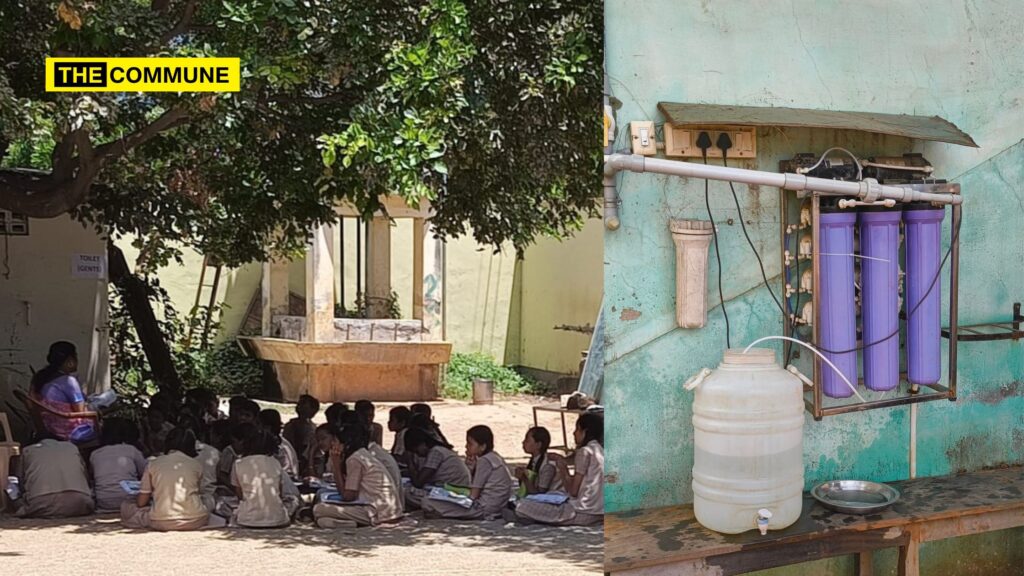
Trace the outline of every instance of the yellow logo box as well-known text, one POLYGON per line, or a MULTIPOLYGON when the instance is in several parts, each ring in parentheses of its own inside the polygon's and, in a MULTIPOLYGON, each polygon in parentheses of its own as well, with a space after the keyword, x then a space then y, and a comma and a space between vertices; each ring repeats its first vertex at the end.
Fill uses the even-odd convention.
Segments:
POLYGON ((46 91, 51 92, 238 92, 240 84, 240 58, 74 58, 46 58, 46 91))

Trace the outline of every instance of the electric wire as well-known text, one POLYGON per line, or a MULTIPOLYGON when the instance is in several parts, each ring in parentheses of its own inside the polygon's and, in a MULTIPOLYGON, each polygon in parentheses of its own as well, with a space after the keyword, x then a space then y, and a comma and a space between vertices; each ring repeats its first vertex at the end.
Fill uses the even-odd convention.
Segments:
MULTIPOLYGON (((707 214, 710 221, 712 230, 718 271, 718 289, 722 311, 725 320, 727 349, 731 348, 730 325, 728 315, 726 309, 726 303, 723 292, 722 271, 722 266, 716 226, 710 207, 709 192, 709 180, 705 178, 705 202, 707 214)), ((702 155, 704 164, 707 165, 707 156, 705 148, 702 155)))
MULTIPOLYGON (((783 315, 785 320, 789 322, 791 333, 795 333, 795 320, 790 318, 782 304, 773 291, 766 273, 762 259, 750 237, 746 228, 740 204, 732 181, 728 182, 738 213, 738 218, 743 233, 757 260, 763 281, 773 300, 783 315)), ((723 165, 727 167, 727 154, 726 149, 722 149, 723 155, 723 165)))

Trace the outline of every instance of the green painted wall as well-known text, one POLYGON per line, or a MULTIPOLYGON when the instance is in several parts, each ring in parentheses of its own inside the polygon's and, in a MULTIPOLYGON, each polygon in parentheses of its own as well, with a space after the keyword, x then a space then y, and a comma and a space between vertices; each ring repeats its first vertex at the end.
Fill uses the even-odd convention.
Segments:
MULTIPOLYGON (((1014 301, 1024 300, 1024 143, 1024 51, 1018 39, 1024 16, 1015 3, 941 1, 917 4, 870 0, 853 5, 836 1, 749 2, 605 1, 607 70, 614 95, 624 103, 616 118, 623 129, 631 119, 663 121, 655 105, 660 101, 817 108, 944 116, 974 137, 979 149, 846 132, 774 128, 758 130, 758 159, 736 165, 775 171, 779 160, 800 152, 822 152, 831 145, 846 146, 862 156, 920 151, 937 167, 937 175, 961 182, 965 196, 961 262, 960 324, 1006 319, 1014 301)), ((691 501, 692 454, 691 396, 680 385, 700 368, 717 366, 724 348, 724 324, 715 284, 709 281, 709 326, 696 330, 680 330, 674 324, 674 253, 667 227, 669 218, 705 218, 702 181, 626 173, 620 177, 622 229, 605 233, 606 316, 608 320, 605 391, 608 408, 607 510, 647 508, 691 501)), ((958 401, 923 403, 918 412, 918 475, 936 475, 1024 461, 1024 342, 960 344, 958 401)), ((909 407, 831 417, 805 425, 805 476, 807 483, 840 477, 894 480, 909 477, 909 407)), ((782 331, 781 316, 761 282, 757 264, 735 221, 738 216, 726 183, 711 183, 711 206, 720 225, 725 291, 734 347, 782 331)), ((748 228, 779 292, 778 190, 736 185, 748 228)), ((989 536, 988 549, 1005 551, 1007 540, 1020 547, 1024 533, 1015 531, 989 536)), ((812 573, 840 573, 842 562, 833 562, 812 573)), ((1003 556, 1005 566, 1020 566, 1020 552, 1003 556)), ((709 278, 718 274, 711 254, 709 278)))

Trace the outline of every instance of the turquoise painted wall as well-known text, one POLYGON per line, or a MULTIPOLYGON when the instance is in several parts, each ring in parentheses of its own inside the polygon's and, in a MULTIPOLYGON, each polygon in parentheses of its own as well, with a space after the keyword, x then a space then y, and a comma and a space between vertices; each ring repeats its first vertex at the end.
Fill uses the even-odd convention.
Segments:
MULTIPOLYGON (((832 145, 845 146, 862 156, 920 151, 937 167, 937 176, 961 182, 965 199, 961 246, 960 324, 1007 319, 1013 302, 1024 300, 1024 48, 1019 40, 1024 14, 1016 2, 900 2, 869 0, 853 4, 835 1, 680 2, 676 0, 606 0, 606 59, 613 94, 624 103, 616 116, 621 128, 631 120, 664 121, 656 107, 659 101, 813 108, 943 116, 974 137, 980 149, 839 131, 767 128, 758 131, 758 158, 735 165, 775 171, 779 160, 803 151, 820 153, 832 145)), ((692 459, 691 397, 680 385, 700 368, 717 366, 724 348, 724 323, 717 293, 714 254, 709 261, 709 326, 696 330, 679 330, 674 323, 674 253, 667 227, 669 218, 705 218, 703 181, 630 173, 620 176, 622 229, 605 232, 607 346, 605 391, 609 415, 606 505, 611 512, 689 502, 692 459)), ((959 345, 959 401, 920 404, 918 416, 918 475, 938 475, 1008 463, 1024 463, 1024 342, 962 343, 959 345)), ((895 480, 909 477, 909 407, 900 407, 806 421, 804 454, 806 483, 839 477, 895 480)), ((711 199, 722 247, 725 298, 735 346, 782 332, 781 316, 762 284, 756 262, 740 230, 728 184, 712 182, 711 199)), ((736 186, 746 222, 778 294, 780 289, 778 189, 736 186)), ((1024 532, 1018 531, 995 537, 1024 541, 1024 532)))

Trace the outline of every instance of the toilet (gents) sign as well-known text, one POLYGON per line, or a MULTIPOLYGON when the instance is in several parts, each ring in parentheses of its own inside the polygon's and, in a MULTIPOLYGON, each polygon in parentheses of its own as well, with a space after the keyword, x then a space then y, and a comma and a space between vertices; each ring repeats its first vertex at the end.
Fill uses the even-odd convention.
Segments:
POLYGON ((234 58, 46 58, 46 90, 50 92, 238 92, 240 84, 240 59, 234 58))
POLYGON ((106 279, 106 256, 102 254, 73 254, 71 263, 72 267, 72 277, 82 279, 106 279))

